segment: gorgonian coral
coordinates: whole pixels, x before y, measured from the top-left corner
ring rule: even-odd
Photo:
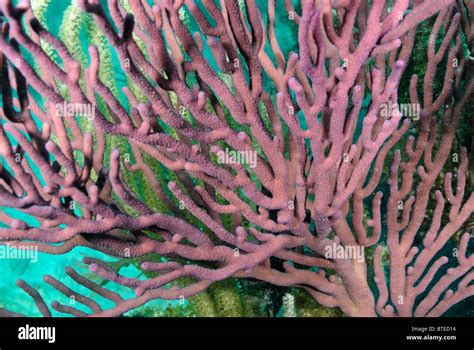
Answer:
[[[127,300],[67,267],[67,274],[79,284],[115,303],[105,311],[94,299],[76,292],[50,275],[44,281],[89,308],[93,316],[119,316],[154,299],[183,299],[208,289],[213,283],[233,277],[258,280],[276,285],[302,288],[324,307],[337,307],[349,316],[438,316],[474,293],[472,282],[474,258],[469,252],[469,233],[462,234],[454,250],[451,245],[474,211],[474,197],[466,187],[468,152],[455,140],[465,107],[474,89],[471,52],[473,3],[469,1],[302,0],[295,9],[292,1],[286,1],[284,10],[272,0],[266,2],[229,0],[81,1],[68,7],[58,36],[51,33],[43,16],[50,1],[14,4],[11,0],[1,1],[1,74],[2,96],[0,147],[5,163],[0,182],[0,204],[37,219],[36,226],[2,212],[1,219],[8,228],[0,228],[0,240],[61,255],[80,245],[117,257],[138,259],[148,278],[129,278],[98,259],[85,258],[90,270],[102,278],[135,290],[136,297]],[[432,20],[423,79],[405,74],[417,36],[417,26],[425,20]],[[276,12],[281,10],[297,27],[297,52],[282,52]],[[52,314],[39,292],[21,279],[17,284],[34,299],[44,317]],[[399,88],[403,79],[410,80],[407,97],[413,109],[400,109]],[[82,317],[89,313],[53,301],[53,310]],[[124,83],[121,87],[113,82],[117,69]],[[445,164],[452,159],[457,171],[446,171]],[[441,75],[442,85],[438,92],[433,86]],[[2,315],[17,315],[4,309]]]

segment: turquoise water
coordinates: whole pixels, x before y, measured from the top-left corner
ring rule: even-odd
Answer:
[[[34,303],[14,282],[19,278],[23,279],[39,291],[48,304],[53,301],[58,301],[62,304],[72,306],[84,312],[91,312],[86,307],[71,300],[43,281],[43,276],[49,274],[65,284],[78,293],[93,299],[105,309],[113,307],[113,303],[93,293],[88,289],[78,284],[67,275],[64,270],[64,266],[71,266],[79,273],[84,276],[90,277],[92,281],[99,283],[103,281],[93,275],[82,261],[82,257],[96,257],[108,262],[116,261],[105,255],[87,248],[76,248],[68,254],[58,256],[38,253],[37,263],[29,260],[14,260],[0,259],[0,269],[2,276],[0,283],[0,307],[4,307],[14,312],[23,313],[27,312],[29,316],[41,316]],[[133,291],[109,281],[105,287],[118,293],[127,299],[134,296]],[[121,268],[121,273],[129,277],[140,277],[141,273],[135,267]],[[153,301],[144,306],[165,307],[171,302],[165,301]],[[53,316],[66,316],[53,310],[52,310]]]

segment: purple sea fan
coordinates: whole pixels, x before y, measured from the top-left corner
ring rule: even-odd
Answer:
[[[89,308],[90,313],[54,301],[50,306],[57,311],[77,316],[119,316],[154,299],[183,299],[206,290],[212,283],[232,277],[254,279],[278,286],[293,286],[306,290],[321,306],[339,309],[348,316],[440,316],[457,303],[473,296],[473,256],[469,253],[470,235],[461,231],[474,212],[474,196],[470,192],[468,151],[455,139],[466,106],[474,90],[472,58],[463,56],[463,45],[472,50],[472,2],[447,0],[390,2],[303,0],[297,9],[285,0],[287,17],[297,28],[297,52],[283,53],[274,0],[268,0],[265,15],[256,1],[139,1],[80,1],[72,20],[82,16],[98,30],[87,53],[52,33],[27,1],[15,6],[8,0],[0,4],[2,32],[0,37],[2,98],[0,148],[5,164],[0,179],[0,205],[35,218],[39,225],[32,226],[3,212],[0,218],[7,228],[0,228],[0,241],[36,248],[49,254],[63,254],[81,245],[113,256],[140,260],[142,270],[154,273],[144,280],[124,276],[102,261],[88,257],[84,261],[95,275],[135,290],[136,297],[127,300],[67,267],[66,273],[78,283],[116,304],[105,311],[94,299],[77,293],[50,275],[44,281]],[[423,79],[407,71],[417,36],[417,26],[433,16]],[[51,316],[51,310],[40,294],[22,279],[17,284],[34,299],[42,315]],[[122,91],[108,80],[119,69],[128,84]],[[401,107],[402,93],[419,113],[415,117]],[[141,176],[146,192],[130,179]],[[435,87],[440,74],[445,74],[440,88]],[[1,315],[18,315],[3,309]],[[457,172],[445,171],[450,163]]]

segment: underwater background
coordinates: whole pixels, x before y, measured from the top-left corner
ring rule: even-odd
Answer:
[[[230,279],[213,284],[207,291],[183,301],[153,301],[138,309],[129,312],[127,316],[254,316],[277,317],[313,316],[344,316],[339,310],[325,308],[319,305],[301,289],[270,286],[262,282]],[[34,263],[29,260],[7,259],[0,259],[0,306],[15,312],[23,312],[27,310],[33,316],[41,316],[34,303],[15,283],[20,277],[26,281],[43,295],[48,303],[56,299],[68,306],[68,298],[43,281],[43,275],[51,275],[83,295],[93,298],[104,308],[111,307],[110,301],[104,299],[70,279],[64,271],[64,266],[71,266],[84,276],[120,294],[125,298],[133,298],[133,291],[112,282],[104,282],[88,270],[82,260],[85,256],[99,258],[113,266],[124,275],[137,278],[145,277],[138,267],[140,262],[132,259],[116,259],[91,249],[75,247],[70,253],[58,256],[38,253],[38,261]],[[31,0],[35,15],[46,28],[65,42],[76,57],[80,57],[87,63],[87,48],[92,43],[98,46],[101,54],[101,77],[114,91],[121,91],[122,87],[127,86],[127,78],[121,69],[116,54],[96,25],[88,16],[79,9],[74,0]],[[297,35],[297,27],[294,22],[289,20],[284,9],[283,0],[277,0],[276,34],[283,53],[286,57],[290,51],[298,52]],[[406,76],[416,73],[422,77],[425,63],[426,44],[430,31],[431,20],[420,26],[418,39],[421,43],[416,46]],[[472,297],[452,307],[445,316],[474,316],[474,299]],[[14,216],[35,227],[35,219],[5,208],[1,208]],[[400,100],[408,99],[408,79],[404,78],[400,86]],[[268,1],[256,0],[265,21]],[[473,127],[463,124],[465,129],[460,131],[461,136],[469,138]],[[197,24],[187,15],[187,25],[194,31],[198,30]],[[145,188],[143,183],[147,179],[135,178],[137,188]],[[76,308],[86,311],[89,309],[71,300]],[[267,81],[265,88],[270,94],[274,86]],[[365,113],[369,100],[366,100],[360,114]],[[67,315],[52,310],[53,315],[63,317]],[[127,99],[122,95],[122,104],[127,105]],[[50,48],[51,57],[55,55],[54,49]],[[295,10],[301,11],[295,1]],[[32,61],[25,50],[25,56]],[[213,60],[209,51],[209,61]],[[42,103],[39,95],[37,102]],[[157,170],[166,172],[165,168]]]

